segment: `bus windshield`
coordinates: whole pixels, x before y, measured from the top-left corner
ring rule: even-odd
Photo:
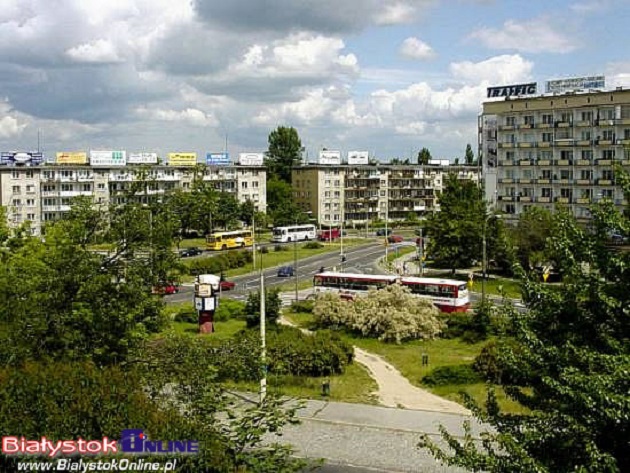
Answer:
[[[277,235],[278,236],[282,235],[286,233],[286,230],[284,229],[273,229],[273,235]]]

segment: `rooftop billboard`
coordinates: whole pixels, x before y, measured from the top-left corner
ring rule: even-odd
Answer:
[[[42,164],[43,160],[43,153],[39,152],[2,152],[0,155],[0,165],[37,165]]]
[[[158,164],[158,157],[157,153],[149,152],[137,152],[135,153],[129,153],[127,157],[127,164]]]
[[[487,98],[504,97],[518,96],[527,95],[533,95],[537,93],[537,83],[533,83],[521,84],[502,86],[490,87],[487,88]]]
[[[319,152],[319,164],[340,165],[341,163],[341,151],[336,151],[324,150]]]
[[[120,150],[90,150],[90,164],[93,166],[126,166],[126,151]]]
[[[180,153],[174,152],[168,154],[168,164],[172,166],[195,166],[197,163],[197,154],[193,152],[185,153]]]
[[[559,93],[574,90],[578,90],[601,89],[605,88],[605,76],[588,76],[586,77],[579,77],[554,80],[550,80],[546,82],[546,93]]]
[[[57,152],[56,157],[55,164],[73,164],[84,165],[88,163],[88,157],[86,152]]]
[[[206,164],[216,166],[226,166],[231,164],[229,153],[207,153],[206,158]]]
[[[240,153],[239,156],[239,161],[238,161],[240,165],[253,166],[262,166],[264,161],[264,153]]]
[[[348,151],[348,165],[364,165],[368,164],[369,158],[369,151]]]

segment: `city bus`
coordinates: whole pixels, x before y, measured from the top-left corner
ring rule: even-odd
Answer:
[[[216,232],[206,237],[207,249],[210,250],[223,250],[237,248],[251,247],[253,244],[252,230],[240,230],[236,231]]]
[[[299,225],[277,227],[273,228],[272,242],[287,242],[314,240],[316,237],[316,227],[312,224],[305,224]]]
[[[370,289],[381,289],[389,285],[395,284],[398,280],[398,276],[392,275],[376,275],[335,272],[325,272],[314,275],[314,293],[329,292],[338,292],[343,299],[353,299],[357,296],[367,294]]]
[[[411,293],[420,297],[429,299],[443,312],[466,312],[470,307],[469,293],[465,282],[457,280],[447,279],[412,277],[401,277],[400,282],[403,286],[408,287]]]
[[[320,232],[317,236],[318,240],[321,241],[333,241],[339,239],[341,236],[341,230],[338,228],[331,228],[333,229],[321,230]]]

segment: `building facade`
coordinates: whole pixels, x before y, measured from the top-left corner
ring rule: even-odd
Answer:
[[[630,90],[619,88],[611,91],[572,92],[531,97],[507,98],[501,101],[484,102],[479,122],[479,149],[483,164],[483,170],[487,199],[494,202],[509,220],[514,220],[530,206],[538,206],[553,210],[560,206],[568,207],[579,220],[590,219],[589,205],[602,199],[609,199],[619,206],[627,204],[620,189],[615,186],[615,170],[617,165],[630,169]]]
[[[442,189],[447,174],[454,173],[458,178],[479,182],[479,172],[476,166],[414,165],[393,165],[387,164],[365,165],[339,165],[309,164],[294,168],[292,172],[293,196],[298,206],[321,225],[362,225],[377,221],[401,221],[409,218],[411,213],[420,218],[439,209],[438,197]]]
[[[27,221],[31,223],[31,234],[41,235],[43,226],[46,222],[56,220],[70,210],[73,198],[81,196],[91,197],[97,205],[122,204],[132,185],[143,182],[142,194],[151,198],[166,194],[176,189],[190,189],[196,168],[188,166],[174,166],[162,165],[140,166],[129,165],[124,166],[56,165],[45,164],[30,166],[0,166],[0,206],[6,207],[8,224],[12,228],[16,228]],[[266,169],[262,166],[231,165],[227,166],[203,166],[203,181],[211,182],[216,191],[232,193],[240,203],[251,200],[258,211],[266,212]]]

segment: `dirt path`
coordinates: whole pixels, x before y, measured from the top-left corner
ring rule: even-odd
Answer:
[[[362,350],[354,345],[355,361],[365,366],[368,372],[378,385],[378,390],[374,394],[382,406],[410,409],[424,410],[449,413],[470,415],[470,411],[458,404],[435,395],[425,390],[412,385],[397,369],[378,355]],[[279,317],[278,323],[294,327],[298,327],[283,317]],[[302,328],[300,330],[305,333],[313,333],[306,329]]]

